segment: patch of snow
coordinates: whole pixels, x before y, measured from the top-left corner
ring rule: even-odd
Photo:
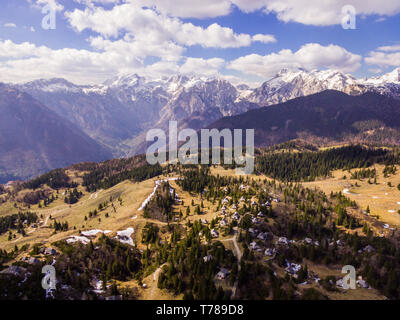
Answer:
[[[125,230],[119,231],[118,230],[117,235],[118,236],[114,237],[122,243],[127,244],[134,246],[134,243],[131,237],[131,236],[134,232],[134,228],[130,227]]]
[[[84,244],[85,244],[85,245],[90,243],[90,239],[84,236],[73,236],[66,240],[67,243],[71,243],[80,242]]]
[[[86,237],[90,237],[95,236],[99,233],[102,233],[107,234],[112,232],[109,230],[104,230],[106,231],[100,230],[91,230],[89,231],[85,231],[81,232],[82,235]]]
[[[146,198],[139,208],[138,211],[142,211],[145,207],[150,201],[155,194],[158,188],[161,184],[162,182],[175,181],[179,179],[180,178],[169,178],[171,179],[167,179],[159,180],[155,181],[155,186],[152,193]],[[170,192],[173,193],[173,189],[171,188]]]

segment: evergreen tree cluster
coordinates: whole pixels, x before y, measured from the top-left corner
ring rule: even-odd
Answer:
[[[6,216],[0,217],[0,234],[2,234],[8,231],[9,230],[17,230],[21,233],[23,232],[24,226],[24,221],[25,223],[26,221],[25,226],[28,226],[38,221],[38,217],[36,213],[31,212],[27,211],[29,212],[21,212],[17,214],[14,214]]]
[[[342,169],[349,170],[353,168],[365,168],[377,163],[398,163],[400,159],[396,159],[389,151],[382,149],[378,149],[366,148],[362,146],[355,145],[315,152],[283,153],[269,153],[256,158],[256,170],[273,178],[283,181],[313,181],[319,177],[325,177],[329,176],[332,170]]]
[[[25,183],[23,187],[34,190],[41,187],[41,186],[46,185],[53,189],[68,188],[73,188],[77,187],[77,183],[71,183],[69,178],[64,169],[56,169],[36,178]]]
[[[71,191],[69,191],[64,200],[64,202],[71,205],[77,203],[79,200],[83,195],[83,193],[75,188]]]
[[[94,192],[99,189],[108,189],[116,185],[121,182],[127,180],[131,180],[137,182],[149,179],[162,174],[163,170],[159,164],[153,165],[149,165],[147,164],[127,170],[126,171],[124,165],[121,164],[116,168],[105,165],[100,166],[94,170],[88,173],[83,176],[83,185],[88,192]]]
[[[68,231],[68,222],[58,222],[55,220],[53,224],[53,225],[55,232],[62,231],[60,232],[67,231]]]
[[[166,261],[169,263],[164,266],[159,276],[158,283],[159,288],[167,289],[177,294],[184,293],[184,299],[209,300],[216,300],[229,299],[232,292],[223,290],[221,286],[217,286],[215,280],[216,275],[222,266],[230,270],[233,266],[238,264],[231,250],[226,250],[222,243],[216,242],[209,244],[202,244],[199,237],[199,233],[202,227],[197,221],[190,230],[186,238],[179,241],[175,245],[166,255],[162,261]],[[212,257],[209,261],[205,262],[204,257],[208,255]]]
[[[357,179],[359,180],[369,178],[376,178],[377,176],[376,170],[375,168],[373,169],[365,169],[357,170],[351,173],[351,179]]]

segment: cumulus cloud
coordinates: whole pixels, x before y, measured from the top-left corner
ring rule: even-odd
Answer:
[[[224,66],[225,62],[223,59],[217,58],[206,59],[200,58],[187,58],[184,64],[179,68],[179,72],[183,74],[192,75],[196,75],[201,74],[206,76],[210,76],[217,75],[219,70]]]
[[[178,61],[186,49],[182,46],[180,46],[171,41],[155,41],[150,37],[141,36],[135,37],[127,33],[124,38],[113,41],[99,37],[94,37],[90,38],[90,44],[95,49],[107,52],[113,52],[117,55],[119,53],[127,54],[130,56],[134,56],[143,60],[149,56],[157,57],[166,61]]]
[[[133,54],[125,54],[131,50],[141,50],[137,48],[123,47],[129,44],[123,42],[117,43],[107,43],[103,45],[106,50],[99,52],[66,48],[54,50],[45,46],[39,46],[26,42],[18,44],[10,40],[0,41],[0,81],[7,82],[24,82],[41,78],[63,77],[70,81],[82,84],[92,84],[101,82],[118,74],[137,73],[149,77],[159,77],[178,73],[190,75],[207,76],[217,75],[226,62],[222,59],[218,58],[205,59],[201,58],[181,58],[175,61],[161,60],[149,65],[144,64],[144,59]],[[144,52],[143,57],[148,53]]]
[[[371,51],[368,55],[364,60],[366,64],[371,65],[376,65],[382,67],[400,66],[400,45],[393,45],[391,46],[383,46],[376,49],[376,51]]]
[[[107,10],[102,7],[86,8],[84,10],[76,9],[70,12],[65,13],[71,26],[80,32],[86,29],[90,29],[107,38],[116,38],[126,33],[132,33],[135,37],[153,39],[154,42],[173,41],[179,45],[188,46],[198,45],[209,48],[234,48],[247,46],[251,45],[253,40],[251,36],[247,34],[237,34],[230,28],[224,27],[214,23],[205,28],[190,23],[186,23],[177,18],[167,16],[152,9],[143,7],[137,3],[124,3],[119,5],[115,5],[112,9]],[[266,36],[258,35],[258,39],[254,39],[254,41],[271,41],[272,36],[264,35]]]
[[[369,15],[392,16],[400,12],[400,1],[396,0],[387,0],[383,1],[369,0],[328,0],[320,1],[298,0],[231,0],[240,10],[247,12],[253,12],[257,10],[262,10],[266,13],[274,13],[279,20],[286,22],[296,22],[308,25],[326,26],[330,25],[341,24],[343,15],[342,10],[343,6],[348,5],[354,6],[358,15]]]
[[[382,46],[377,48],[378,51],[391,52],[400,51],[400,44],[398,45],[386,46]]]
[[[309,70],[327,68],[338,70],[345,72],[352,72],[358,69],[361,65],[362,56],[357,55],[349,52],[340,46],[334,45],[325,46],[315,43],[310,43],[301,47],[298,51],[294,52],[288,49],[282,50],[277,53],[273,53],[266,55],[253,54],[238,58],[229,64],[228,68],[264,78],[268,78],[273,76],[283,68],[294,69],[303,68]]]
[[[150,7],[154,7],[158,11],[171,16],[183,18],[212,18],[220,16],[228,15],[231,11],[232,5],[230,0],[205,0],[199,1],[177,0],[139,0],[142,4]]]
[[[275,37],[275,36],[267,34],[257,34],[252,37],[252,39],[253,41],[265,43],[273,43],[277,41]]]
[[[19,44],[15,43],[10,40],[0,41],[0,81],[7,82],[22,82],[42,78],[58,77],[61,75],[67,79],[72,80],[78,83],[97,83],[108,78],[122,70],[139,70],[143,67],[143,63],[135,57],[127,55],[123,52],[118,53],[114,52],[94,52],[86,50],[80,50],[67,48],[54,50],[45,46],[37,46],[31,43],[26,42]]]
[[[400,50],[396,52],[389,52],[391,53],[386,52],[374,51],[370,52],[367,57],[366,56],[364,60],[366,64],[379,66],[382,67],[396,67],[400,66]]]
[[[64,10],[64,6],[59,3],[58,0],[27,0],[31,5],[33,7],[41,10],[44,6],[49,5],[53,10],[58,11],[60,12]]]

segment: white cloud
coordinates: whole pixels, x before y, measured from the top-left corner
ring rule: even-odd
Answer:
[[[64,6],[59,3],[58,0],[27,0],[31,5],[33,7],[40,10],[47,5],[48,5],[56,11],[60,12],[64,10]]]
[[[267,34],[257,34],[253,36],[252,39],[254,41],[265,43],[272,43],[276,42],[276,40],[275,36]]]
[[[122,2],[124,0],[72,0],[77,3],[82,4],[89,6],[92,6],[96,4],[117,4]]]
[[[345,72],[352,72],[358,69],[361,65],[362,57],[351,53],[339,46],[333,45],[325,46],[315,43],[310,43],[301,47],[298,51],[294,52],[288,49],[282,50],[277,53],[273,53],[263,56],[257,54],[253,54],[238,58],[230,63],[228,68],[264,78],[268,78],[273,76],[283,68],[293,69],[302,68],[309,70],[327,68],[338,70]]]
[[[2,26],[9,28],[16,28],[16,24],[14,23],[6,23]]]
[[[378,51],[391,52],[400,51],[400,45],[393,45],[391,46],[382,46],[377,48]]]
[[[106,50],[102,52],[94,52],[86,50],[80,50],[67,48],[56,50],[43,46],[39,47],[31,43],[25,42],[18,45],[10,40],[0,41],[0,82],[24,82],[41,78],[63,77],[70,81],[81,84],[92,84],[101,82],[118,74],[137,73],[150,78],[165,76],[178,73],[190,75],[207,76],[217,75],[226,62],[222,59],[218,58],[205,59],[201,58],[185,58],[166,60],[161,60],[146,66],[142,57],[126,53],[132,50],[142,50],[134,44],[123,42],[107,43],[103,44]],[[146,56],[147,52],[142,52],[142,56]]]
[[[373,65],[377,65],[382,67],[397,66],[395,67],[400,66],[400,51],[398,52],[387,53],[385,52],[381,52],[371,51],[368,56],[364,59],[366,64]]]
[[[364,60],[366,64],[371,65],[375,65],[381,67],[389,67],[393,66],[397,67],[400,66],[400,45],[396,44],[396,45],[378,47],[375,51],[371,51],[368,55]]]
[[[35,32],[36,31],[34,27],[32,26],[31,25],[30,30],[31,32]]]
[[[342,18],[342,7],[346,5],[350,5],[354,6],[358,15],[371,15],[392,16],[400,12],[400,1],[396,0],[386,0],[382,1],[370,0],[327,0],[321,1],[299,0],[231,0],[236,5],[244,12],[253,12],[260,9],[267,13],[272,13],[276,14],[278,19],[285,22],[296,22],[308,25],[314,25],[323,26],[341,24]]]
[[[140,0],[141,3],[146,6],[155,7],[157,11],[176,17],[185,18],[212,18],[220,16],[228,15],[231,11],[232,6],[230,0],[203,0],[199,1],[177,0]]]
[[[151,9],[145,8],[136,3],[126,3],[114,6],[110,11],[100,7],[87,8],[84,10],[75,9],[74,11],[65,13],[71,25],[79,32],[88,29],[92,30],[107,38],[113,37],[115,38],[126,33],[134,34],[134,37],[151,39],[157,43],[165,41],[175,41],[178,45],[189,46],[198,45],[209,48],[211,47],[220,48],[234,48],[248,46],[252,44],[252,37],[247,34],[237,34],[231,28],[223,27],[215,23],[205,28],[189,23],[185,23],[178,19],[161,14]],[[264,37],[264,41],[268,38]]]
[[[187,58],[185,62],[179,69],[180,73],[190,75],[198,75],[200,74],[206,76],[210,76],[217,75],[219,70],[224,66],[225,62],[223,59],[217,58],[206,59],[200,58]]]
[[[34,50],[37,51],[37,47],[33,44],[26,42],[20,44],[16,44],[10,40],[3,40],[5,41],[0,41],[0,58],[18,59],[27,57],[32,56],[32,53]]]
[[[56,50],[43,46],[39,47],[27,42],[17,44],[9,40],[0,41],[0,81],[7,82],[23,82],[40,78],[63,77],[69,80],[79,83],[97,83],[103,81],[121,71],[133,71],[143,69],[143,63],[134,56],[130,56],[123,52],[118,53],[114,52],[103,52],[101,53],[67,48]]]
[[[106,52],[112,52],[116,55],[123,53],[143,60],[149,56],[157,57],[165,61],[179,61],[185,49],[184,47],[178,45],[171,41],[156,42],[150,37],[138,37],[134,38],[130,35],[126,35],[123,39],[113,41],[99,37],[91,38],[90,43],[93,48]]]

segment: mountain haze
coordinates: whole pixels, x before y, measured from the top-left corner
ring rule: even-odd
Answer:
[[[112,156],[108,151],[67,120],[60,117],[45,106],[27,94],[0,84],[0,182],[17,179],[25,179],[58,167],[64,167],[73,163],[85,161],[102,161]]]

